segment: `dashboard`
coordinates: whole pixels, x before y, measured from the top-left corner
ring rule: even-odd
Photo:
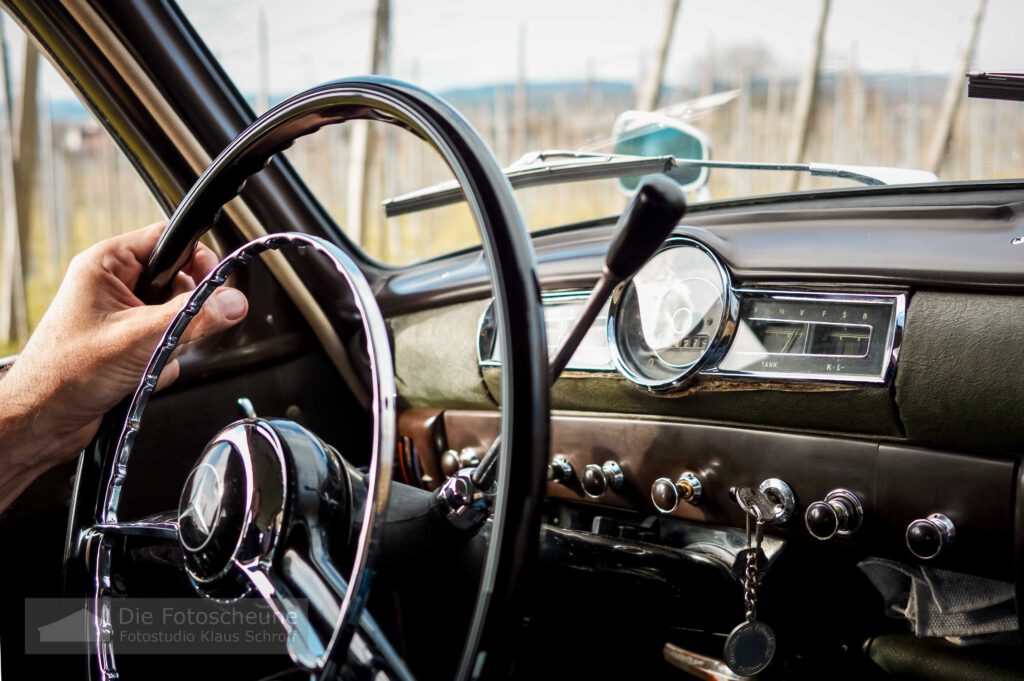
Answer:
[[[882,600],[858,565],[873,558],[1019,585],[1024,583],[1024,418],[1018,397],[1024,390],[1024,297],[1024,268],[1014,240],[1024,232],[1024,189],[994,191],[859,193],[696,208],[632,281],[617,288],[551,391],[552,424],[541,550],[559,604],[567,593],[587,593],[585,582],[607,597],[587,616],[606,622],[603,609],[617,603],[628,625],[660,612],[683,648],[719,655],[721,639],[741,620],[735,566],[745,545],[746,515],[737,502],[747,488],[762,489],[773,505],[765,531],[765,619],[793,640],[808,641],[804,655],[860,649],[867,635],[905,631],[905,624],[884,618]],[[400,479],[433,488],[462,466],[479,461],[500,431],[502,361],[483,257],[466,252],[398,274],[382,288],[379,298],[390,316],[402,405]],[[596,282],[612,232],[611,220],[534,236],[550,357],[556,352]]]
[[[1024,338],[1018,321],[1024,313],[1024,280],[1006,259],[1014,227],[1003,223],[1008,215],[986,194],[978,206],[950,208],[948,195],[914,208],[831,204],[713,212],[692,216],[630,282],[620,286],[590,329],[552,393],[553,436],[548,497],[555,508],[576,510],[560,521],[585,532],[621,537],[651,536],[651,527],[666,523],[741,531],[744,516],[734,500],[736,488],[770,485],[785,514],[767,533],[819,552],[826,544],[846,551],[851,562],[873,555],[1011,581],[1018,572],[1024,549],[1016,530],[1021,469],[1017,455],[1024,433],[1013,404],[999,397],[1024,389],[1006,362],[1024,361]],[[401,387],[407,410],[401,427],[418,466],[433,485],[444,479],[443,456],[454,452],[464,464],[486,451],[498,429],[501,362],[492,306],[474,255],[420,267],[390,283],[381,300],[421,305],[420,309],[391,308],[399,375],[417,377]],[[536,238],[550,355],[568,331],[597,276],[609,227],[595,227]],[[931,251],[887,247],[933,238]],[[950,214],[975,231],[974,241],[945,221]]]
[[[551,498],[729,526],[745,520],[736,502],[736,489],[757,486],[778,502],[774,530],[785,535],[852,544],[865,553],[900,560],[931,561],[992,576],[1010,578],[1012,543],[1009,539],[1014,465],[1010,462],[866,441],[660,421],[642,417],[625,420],[569,414],[555,417],[549,491]],[[674,236],[628,281],[618,286],[604,312],[598,316],[568,366],[579,381],[622,380],[662,401],[701,384],[717,390],[741,389],[744,383],[802,390],[864,386],[886,393],[893,387],[905,325],[908,293],[906,289],[767,287],[735,287],[728,269],[714,251],[693,237]],[[454,411],[444,416],[451,447],[469,461],[497,433],[492,416]],[[568,332],[589,291],[563,290],[543,294],[550,354]],[[482,372],[501,367],[493,304],[486,305],[477,329],[477,358]],[[992,497],[993,488],[1007,493]]]

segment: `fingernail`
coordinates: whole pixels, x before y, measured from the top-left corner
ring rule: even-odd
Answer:
[[[231,288],[219,289],[216,296],[218,306],[226,319],[233,321],[242,317],[246,310],[246,299],[244,295],[236,289]]]

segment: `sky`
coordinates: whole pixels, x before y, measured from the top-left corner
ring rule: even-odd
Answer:
[[[517,49],[521,30],[525,44],[527,78],[533,82],[591,78],[634,82],[652,61],[668,0],[393,0],[393,75],[439,90],[515,80],[518,68]],[[257,14],[264,11],[269,31],[270,91],[286,95],[322,81],[368,71],[373,0],[179,0],[182,8],[243,91],[252,92],[259,88]],[[833,0],[827,40],[826,69],[846,69],[853,59],[866,71],[949,73],[966,41],[969,24],[977,4],[974,0]],[[693,82],[711,50],[723,55],[738,49],[761,48],[767,68],[782,74],[797,73],[809,59],[814,24],[821,0],[683,0],[666,77],[670,84]],[[1024,24],[1024,3],[1019,0],[990,0],[975,66],[989,70],[1024,69],[1024,56],[1019,47],[1019,27]],[[728,78],[729,64],[717,61],[715,69]]]
[[[521,34],[525,45],[525,71],[529,82],[593,79],[636,83],[651,66],[669,0],[392,0],[392,75],[437,91],[514,81],[519,68],[517,54]],[[369,71],[373,0],[178,0],[183,10],[242,91],[253,96],[260,88],[258,15],[263,12],[267,23],[270,93],[280,98],[325,81]],[[794,75],[804,68],[811,54],[813,28],[822,0],[683,0],[665,78],[668,85],[697,85],[702,77],[700,69],[711,62],[718,78],[730,79],[736,67],[727,57],[743,50],[756,58],[764,75]],[[864,72],[949,74],[964,46],[977,0],[832,0],[824,70],[846,71],[854,60]],[[1024,56],[1019,47],[1019,27],[1024,25],[1024,0],[990,0],[974,68],[981,70],[1024,70]],[[54,100],[74,97],[57,73],[47,68],[43,80],[46,94]],[[6,19],[16,74],[20,53],[21,32]]]

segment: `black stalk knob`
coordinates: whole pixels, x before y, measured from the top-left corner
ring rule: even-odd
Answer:
[[[683,192],[677,183],[663,175],[653,175],[644,179],[630,203],[620,217],[615,234],[606,256],[605,269],[619,280],[625,280],[634,274],[655,252],[671,234],[685,213],[687,207]]]

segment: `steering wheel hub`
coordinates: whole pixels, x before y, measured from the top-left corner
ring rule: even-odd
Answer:
[[[258,419],[251,419],[232,424],[217,434],[207,446],[187,479],[181,495],[178,512],[179,540],[184,552],[186,568],[196,587],[205,593],[222,597],[244,595],[246,581],[240,573],[241,567],[255,561],[269,561],[281,529],[286,510],[287,470],[285,447],[272,423]]]
[[[181,542],[186,552],[193,553],[200,552],[215,539],[221,514],[225,491],[234,496],[235,491],[232,487],[225,490],[223,482],[229,475],[234,478],[235,472],[228,473],[228,467],[237,468],[237,464],[234,465],[233,448],[225,443],[219,443],[205,451],[201,460],[188,477],[179,502],[178,522]]]

